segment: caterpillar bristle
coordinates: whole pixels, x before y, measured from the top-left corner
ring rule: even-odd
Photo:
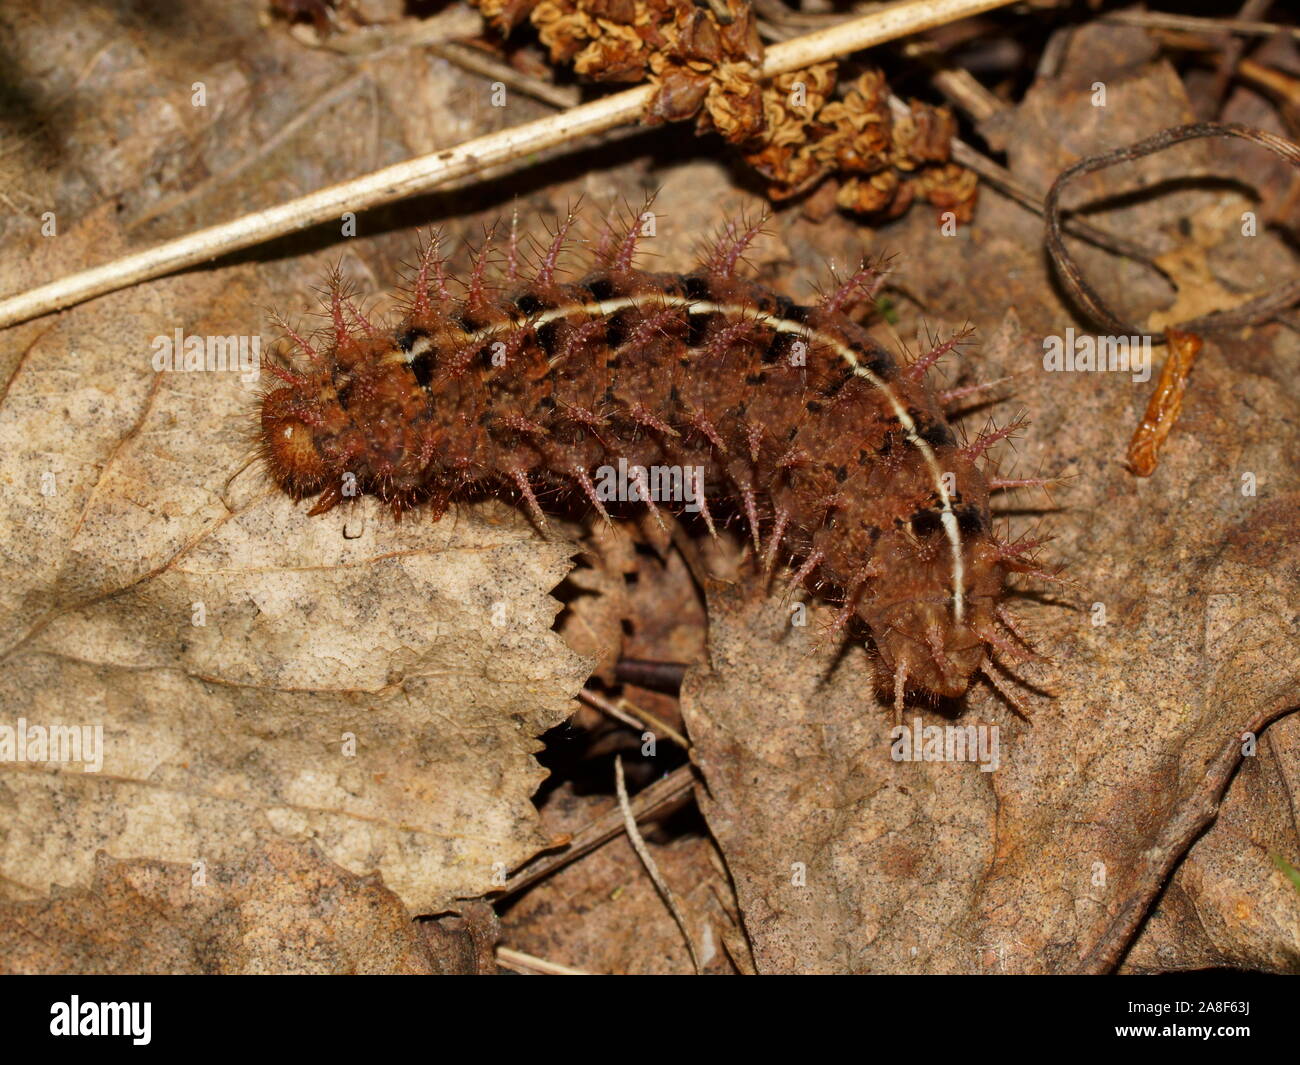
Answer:
[[[896,726],[901,726],[907,689],[907,672],[905,663],[900,659],[895,668],[893,680],[893,703]]]
[[[560,258],[567,245],[570,232],[576,220],[575,210],[571,209],[559,224],[545,253],[535,279],[536,287],[544,289],[550,287],[554,282]]]
[[[1014,379],[1018,375],[1008,375],[988,382],[983,382],[937,391],[936,396],[941,406],[946,409],[958,401],[967,397],[992,390]]]
[[[825,559],[824,555],[819,551],[814,551],[807,557],[799,568],[792,576],[789,583],[790,588],[793,589],[804,585]]]
[[[480,313],[490,307],[492,288],[488,280],[488,272],[492,259],[497,225],[493,224],[486,232],[480,245],[471,252],[469,273],[465,287],[465,294],[461,302],[464,311],[473,314]]]
[[[921,380],[939,360],[969,340],[974,330],[968,326],[955,332],[947,341],[937,342],[932,339],[930,349],[923,355],[914,360],[907,368],[906,373],[915,380]]]
[[[748,522],[753,545],[756,557],[762,554],[757,508],[756,496],[752,485],[742,484],[740,491],[744,512]]]
[[[587,499],[592,505],[596,512],[607,526],[612,525],[612,519],[599,496],[595,486],[585,468],[575,464],[572,468],[573,475],[582,489]]]
[[[999,428],[994,428],[981,433],[961,450],[964,456],[973,461],[983,456],[996,444],[1013,436],[1021,431],[1028,423],[1027,419],[1019,417]]]
[[[765,587],[769,582],[777,561],[779,552],[790,518],[790,512],[785,508],[778,508],[774,517],[774,524],[768,540],[768,546],[763,556],[761,570],[764,580]]]
[[[993,477],[987,480],[988,487],[992,491],[999,491],[1027,487],[1037,487],[1044,488],[1061,482],[1058,478],[1019,478],[1013,479]]]
[[[527,473],[521,469],[512,469],[509,473],[517,486],[521,497],[525,503],[530,517],[539,531],[546,535],[549,531],[549,524],[534,492]]]
[[[288,339],[292,342],[293,346],[311,362],[316,365],[322,365],[320,355],[312,345],[280,315],[274,313],[273,322]]]
[[[647,198],[643,210],[631,219],[610,263],[611,269],[618,273],[628,273],[635,268],[640,241],[645,234],[644,221],[648,218],[653,202],[653,196]]]
[[[305,388],[308,384],[308,379],[287,367],[280,365],[274,361],[269,361],[264,364],[266,369],[279,379],[294,388]]]
[[[836,286],[828,292],[819,292],[818,308],[829,313],[837,313],[847,310],[855,303],[874,300],[888,275],[891,259],[883,258],[874,263],[864,259],[856,270],[847,278],[841,280],[832,270],[832,279]]]
[[[989,681],[991,685],[1022,719],[1032,724],[1032,715],[1027,705],[996,672],[996,666],[986,659],[979,667],[979,672]]]
[[[701,270],[724,279],[734,277],[739,263],[743,260],[744,254],[758,237],[763,234],[771,216],[765,209],[751,224],[743,215],[724,223],[711,245],[700,258]]]
[[[1039,651],[1025,634],[1019,621],[1010,612],[1004,603],[998,603],[994,609],[995,615],[998,620],[1019,642],[1030,655],[1033,660],[1051,662],[1050,658]]]

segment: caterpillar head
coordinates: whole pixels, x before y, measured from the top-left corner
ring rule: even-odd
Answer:
[[[312,423],[319,420],[316,412],[302,403],[300,392],[287,386],[272,390],[263,397],[260,418],[261,425],[260,440],[266,467],[278,484],[296,496],[309,495],[323,488],[330,475],[329,468],[316,443],[316,430]]]

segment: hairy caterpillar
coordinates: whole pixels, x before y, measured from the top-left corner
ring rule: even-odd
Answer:
[[[960,444],[944,416],[943,403],[978,387],[940,395],[927,381],[928,370],[959,338],[901,365],[844,312],[864,295],[873,295],[882,275],[865,266],[814,306],[803,306],[737,274],[737,263],[762,226],[731,222],[691,274],[646,273],[634,266],[641,221],[602,239],[585,279],[560,281],[557,267],[575,221],[570,214],[524,279],[513,231],[502,276],[490,280],[482,251],[457,297],[435,240],[423,249],[396,329],[369,323],[334,278],[327,304],[330,326],[314,344],[281,322],[301,358],[271,369],[284,383],[262,397],[261,453],[275,481],[296,497],[319,495],[311,514],[323,513],[357,491],[376,495],[400,512],[426,506],[437,521],[452,500],[486,492],[509,492],[545,527],[540,498],[584,498],[602,517],[609,518],[597,480],[615,468],[631,472],[631,498],[656,505],[650,470],[700,471],[672,482],[680,494],[661,503],[696,511],[711,532],[715,505],[744,517],[765,575],[781,560],[797,564],[796,579],[842,605],[834,628],[860,618],[870,633],[900,709],[906,690],[959,697],[981,670],[1018,711],[1024,709],[991,667],[995,649],[1017,661],[1033,656],[1002,604],[1008,571],[1040,573],[1026,557],[1033,543],[1007,543],[993,534],[989,492],[1015,483],[986,476],[982,457],[1014,424]]]

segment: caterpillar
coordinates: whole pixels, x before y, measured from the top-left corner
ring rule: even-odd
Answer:
[[[792,581],[839,605],[834,632],[857,620],[868,630],[899,713],[907,692],[955,699],[982,673],[1023,716],[1025,707],[992,667],[995,652],[1017,663],[1035,655],[1003,603],[1009,571],[1043,574],[1026,555],[1037,543],[999,539],[993,528],[989,493],[1033,480],[1001,481],[985,466],[988,449],[1019,427],[1018,421],[961,443],[945,418],[945,405],[983,386],[938,392],[928,380],[928,370],[964,337],[958,335],[909,363],[900,362],[849,316],[849,309],[877,291],[884,274],[867,263],[809,306],[738,275],[738,264],[764,225],[739,219],[726,224],[689,274],[643,272],[636,265],[641,215],[617,232],[607,226],[581,281],[562,280],[559,265],[574,235],[572,212],[537,250],[526,278],[513,226],[503,269],[489,270],[488,238],[457,293],[437,238],[425,242],[402,297],[402,317],[394,329],[371,324],[334,273],[325,306],[329,326],[308,338],[279,321],[295,354],[269,367],[281,384],[261,396],[259,450],[272,479],[295,498],[317,497],[310,514],[323,514],[352,494],[373,494],[401,513],[422,506],[438,521],[452,501],[483,493],[510,494],[545,531],[543,500],[582,500],[608,521],[608,474],[624,470],[630,500],[696,512],[713,534],[715,506],[744,519],[764,576],[780,561],[796,567]],[[663,471],[692,471],[686,477],[657,477]]]

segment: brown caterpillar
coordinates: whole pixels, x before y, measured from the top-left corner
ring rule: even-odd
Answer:
[[[433,240],[423,251],[397,329],[377,329],[355,308],[335,277],[327,305],[331,323],[318,347],[284,326],[305,364],[270,367],[284,383],[262,397],[261,453],[275,481],[296,497],[320,494],[310,513],[323,513],[357,491],[376,495],[400,512],[425,505],[437,521],[452,500],[486,492],[517,494],[539,526],[546,526],[539,496],[585,497],[602,517],[609,518],[597,480],[616,468],[630,472],[631,496],[655,505],[658,470],[703,471],[673,480],[675,510],[694,509],[713,532],[712,505],[725,504],[746,520],[764,575],[785,558],[799,564],[795,580],[842,604],[834,630],[859,617],[869,630],[900,707],[907,689],[956,698],[981,670],[1019,712],[1024,708],[990,666],[993,649],[1019,661],[1033,656],[1001,602],[1008,570],[1043,574],[1025,557],[1035,543],[1007,543],[993,535],[989,491],[1040,481],[998,481],[980,468],[986,450],[1018,427],[1013,424],[961,445],[944,417],[943,403],[982,386],[939,395],[926,381],[927,371],[960,337],[902,366],[844,312],[864,295],[873,296],[882,275],[866,265],[814,306],[803,306],[735,274],[738,261],[763,224],[730,223],[694,272],[683,275],[640,272],[634,265],[640,218],[618,239],[607,233],[584,280],[564,284],[556,271],[575,219],[568,217],[524,281],[513,232],[503,277],[488,283],[485,252],[478,255],[458,298]]]

